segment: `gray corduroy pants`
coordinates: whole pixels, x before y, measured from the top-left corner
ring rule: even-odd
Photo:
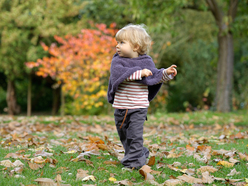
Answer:
[[[125,155],[121,162],[124,166],[129,168],[133,168],[133,167],[137,169],[141,167],[146,164],[146,159],[148,158],[149,154],[149,150],[145,147],[143,145],[143,125],[146,119],[147,113],[147,108],[142,108],[138,109],[128,109],[128,112],[126,109],[115,109],[115,113],[114,114],[115,118],[115,122],[119,137],[125,150]],[[125,122],[124,120],[123,126],[122,123],[125,116]],[[122,126],[120,129],[121,124]]]

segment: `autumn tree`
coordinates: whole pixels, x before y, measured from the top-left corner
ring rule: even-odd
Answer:
[[[36,60],[44,55],[44,53],[40,45],[40,41],[48,43],[52,43],[54,35],[64,35],[68,33],[72,33],[74,34],[79,32],[85,23],[81,16],[80,10],[85,6],[86,2],[81,0],[63,1],[51,0],[47,1],[31,0],[0,0],[0,39],[1,43],[0,52],[0,67],[7,77],[8,86],[7,91],[8,114],[16,114],[20,112],[20,108],[16,101],[16,95],[15,80],[19,77],[24,77],[28,78],[31,75],[25,69],[24,62]],[[28,115],[31,115],[31,87],[29,87],[29,94]]]
[[[82,29],[80,33],[76,36],[68,35],[64,37],[54,36],[55,39],[60,45],[53,44],[49,47],[42,42],[42,46],[45,51],[48,51],[51,57],[44,57],[36,62],[28,62],[26,65],[30,68],[38,67],[36,74],[39,76],[45,77],[49,76],[56,80],[57,86],[62,86],[62,91],[61,95],[67,94],[74,98],[73,106],[78,110],[83,109],[90,109],[93,107],[99,107],[103,106],[103,100],[105,99],[108,82],[109,71],[111,62],[111,59],[115,52],[115,47],[116,43],[114,37],[116,32],[114,28],[116,24],[111,24],[110,28],[106,28],[106,25],[102,24],[96,24],[96,29]],[[61,115],[64,115],[64,100],[62,95]]]

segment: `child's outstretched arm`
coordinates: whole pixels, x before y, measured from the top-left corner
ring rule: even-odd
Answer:
[[[172,75],[174,78],[177,74],[177,72],[176,67],[178,66],[174,65],[171,65],[170,67],[166,69],[166,73],[169,75]]]

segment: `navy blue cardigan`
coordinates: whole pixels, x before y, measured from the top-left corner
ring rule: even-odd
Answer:
[[[109,83],[108,90],[108,95],[107,93],[109,103],[113,104],[114,100],[115,93],[117,90],[120,83],[121,83],[135,72],[139,70],[147,69],[151,70],[153,76],[143,77],[142,80],[138,80],[135,82],[138,82],[148,86],[148,93],[149,91],[148,98],[149,102],[155,97],[161,87],[162,83],[158,83],[161,81],[163,74],[163,68],[161,69],[157,69],[151,57],[145,54],[146,55],[140,55],[139,57],[135,58],[128,58],[120,57],[117,52],[113,57],[111,64]]]

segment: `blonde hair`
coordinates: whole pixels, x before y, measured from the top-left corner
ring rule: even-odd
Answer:
[[[130,24],[128,25],[127,25],[118,31],[115,37],[117,41],[126,40],[131,43],[133,47],[136,47],[138,44],[139,48],[137,52],[140,54],[140,55],[148,53],[152,42],[151,38],[147,32],[144,24],[140,25],[136,25]]]

